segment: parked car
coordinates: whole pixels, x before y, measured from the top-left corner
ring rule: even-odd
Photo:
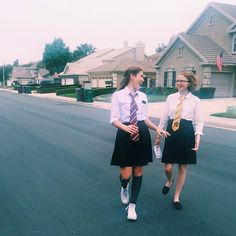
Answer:
[[[42,87],[48,87],[56,85],[55,84],[53,79],[45,79],[43,80],[38,84]]]

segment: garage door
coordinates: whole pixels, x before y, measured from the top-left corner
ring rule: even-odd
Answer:
[[[212,87],[215,87],[216,89],[215,93],[215,97],[232,97],[232,73],[212,73]]]

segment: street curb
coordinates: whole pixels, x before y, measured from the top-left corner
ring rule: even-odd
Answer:
[[[70,101],[67,99],[63,99],[63,97],[58,98],[52,97],[46,97],[34,96],[34,94],[32,93],[30,94],[19,94],[22,95],[26,95],[34,97],[41,99],[49,100],[72,104],[85,106],[89,107],[98,108],[96,109],[110,110],[110,108],[101,106],[102,105],[97,103],[99,102],[88,103],[84,102],[79,102],[75,100],[76,101]],[[236,125],[223,124],[219,122],[215,121],[205,121],[204,125],[210,127],[218,128],[232,131],[236,131]],[[14,90],[0,88],[1,91],[10,92],[17,94],[18,94],[18,92]],[[152,115],[150,115],[150,117],[160,119],[160,117],[156,117]],[[220,119],[219,116],[218,118]],[[236,124],[236,119],[235,122]],[[227,119],[229,119],[228,117]]]

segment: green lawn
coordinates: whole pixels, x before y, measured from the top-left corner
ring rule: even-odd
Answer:
[[[71,94],[67,94],[57,95],[60,96],[67,97],[76,98],[76,94],[74,93],[69,93]]]
[[[226,118],[230,118],[236,119],[235,117],[228,117],[225,115],[227,114],[223,112],[221,113],[215,113],[210,115],[213,116]]]

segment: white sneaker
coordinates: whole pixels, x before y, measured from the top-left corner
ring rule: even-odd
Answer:
[[[130,220],[134,221],[137,220],[137,215],[135,209],[135,204],[131,203],[130,203],[128,207],[125,209],[129,211],[128,212],[127,219]]]
[[[129,183],[125,189],[122,187],[121,188],[121,193],[120,194],[121,198],[121,202],[124,204],[128,204],[129,202],[129,192],[128,191]]]

